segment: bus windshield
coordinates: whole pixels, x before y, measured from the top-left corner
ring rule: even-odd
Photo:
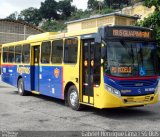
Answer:
[[[157,73],[157,68],[156,64],[157,59],[156,52],[156,44],[152,42],[131,42],[118,40],[116,41],[107,42],[106,47],[107,47],[104,66],[105,74],[114,76],[123,77],[151,76],[155,76]]]

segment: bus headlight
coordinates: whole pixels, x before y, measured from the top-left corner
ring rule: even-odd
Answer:
[[[121,96],[121,95],[120,91],[108,85],[105,85],[105,89],[111,93],[119,97]]]
[[[158,91],[159,89],[158,85],[155,89],[155,93],[154,93],[155,95]]]

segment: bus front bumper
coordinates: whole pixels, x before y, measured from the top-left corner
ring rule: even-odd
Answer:
[[[142,105],[154,104],[158,102],[158,92],[154,94],[152,94],[141,96],[123,96],[119,97],[112,94],[108,92],[104,92],[102,96],[97,97],[94,101],[94,106],[98,108],[110,108],[125,107],[144,106]]]

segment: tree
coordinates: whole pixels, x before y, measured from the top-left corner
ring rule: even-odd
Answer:
[[[8,19],[17,20],[19,15],[19,13],[17,11],[13,13],[6,17],[6,19]]]
[[[31,24],[38,26],[40,21],[41,21],[42,18],[41,17],[38,9],[31,7],[27,9],[21,11],[19,17],[24,21]]]
[[[81,19],[90,17],[91,13],[89,10],[82,11],[84,10],[81,9],[77,9],[72,15],[72,16],[68,18],[68,21],[71,21]]]
[[[55,32],[60,31],[65,29],[66,25],[66,23],[65,25],[63,21],[61,21],[51,20],[53,19],[45,21],[41,27],[43,30],[50,32]]]
[[[123,4],[126,4],[128,6],[131,2],[131,0],[122,0]]]
[[[137,24],[144,27],[148,27],[153,29],[154,33],[154,34],[156,38],[159,43],[160,46],[160,1],[158,0],[145,0],[145,6],[150,7],[155,6],[155,10],[153,14],[152,14],[147,18],[146,18],[142,21],[141,21]]]
[[[76,8],[75,7],[71,5],[72,0],[61,0],[63,1],[59,1],[58,4],[58,9],[57,9],[60,14],[62,19],[66,19],[66,18],[71,16],[72,13],[76,11]]]
[[[41,5],[39,10],[40,10],[41,17],[45,19],[50,19],[48,20],[53,19],[58,19],[59,18],[58,15],[57,11],[58,3],[54,0],[46,0],[43,2],[41,2]]]
[[[160,0],[145,0],[145,6],[149,7],[149,8],[153,6],[155,7],[155,11],[160,11]]]
[[[98,1],[96,0],[88,0],[88,8],[92,10],[98,10]]]
[[[109,8],[111,8],[111,6],[112,0],[104,0],[105,5]]]
[[[128,6],[131,2],[131,0],[105,0],[105,3],[111,8],[118,9],[122,8],[125,4],[126,5]]]

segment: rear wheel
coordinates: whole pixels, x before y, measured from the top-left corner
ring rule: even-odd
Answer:
[[[21,96],[25,96],[27,94],[25,90],[24,89],[24,83],[22,78],[21,77],[18,81],[18,92]]]
[[[82,106],[79,102],[79,97],[78,92],[75,86],[74,85],[69,88],[67,98],[69,106],[74,110],[78,110],[77,111],[81,109],[82,107]]]

